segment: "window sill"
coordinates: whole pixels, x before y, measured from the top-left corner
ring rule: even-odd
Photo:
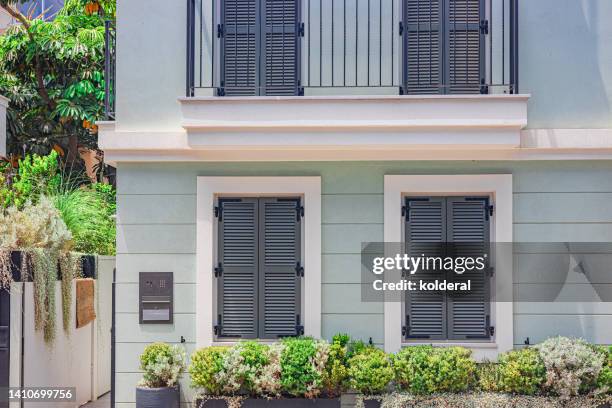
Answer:
[[[435,347],[462,347],[472,349],[498,349],[498,344],[494,342],[469,342],[447,341],[440,341],[424,342],[423,341],[413,342],[403,342],[402,347],[410,346],[427,345],[431,345]]]

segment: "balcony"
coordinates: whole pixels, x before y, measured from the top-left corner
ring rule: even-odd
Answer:
[[[112,122],[101,127],[106,151],[139,151],[142,156],[189,158],[229,158],[239,160],[336,158],[425,157],[494,157],[488,151],[509,152],[521,146],[521,131],[527,124],[527,95],[519,94],[518,59],[518,0],[187,0],[186,94],[178,96],[182,117],[175,131],[155,133],[134,131],[117,133]],[[108,99],[109,110],[113,111],[114,96],[112,91]],[[418,152],[433,150],[439,152],[428,156]]]
[[[186,96],[290,96],[341,95],[447,95],[518,94],[518,0],[188,0],[187,29],[187,73]]]

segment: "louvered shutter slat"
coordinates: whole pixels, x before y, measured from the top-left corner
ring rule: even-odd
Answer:
[[[257,271],[258,265],[258,224],[257,220],[258,210],[258,203],[256,199],[245,199],[237,201],[221,201],[222,217],[219,223],[219,257],[223,270],[218,282],[218,309],[221,316],[221,337],[252,338],[257,338],[257,310],[258,298],[257,287],[258,275]]]
[[[222,0],[222,7],[224,30],[224,34],[222,38],[222,47],[221,62],[223,86],[226,96],[248,96],[257,95],[258,69],[257,65],[258,19],[258,0]]]
[[[296,201],[262,198],[260,202],[260,219],[263,225],[260,229],[260,291],[262,298],[260,305],[260,327],[259,332],[260,338],[273,338],[296,335],[296,317],[299,313],[300,297],[300,284],[301,278],[296,275],[296,266],[300,259],[301,238],[300,224],[296,216]]]
[[[486,269],[482,271],[474,270],[465,272],[461,275],[452,274],[449,278],[457,282],[471,281],[471,290],[467,292],[450,292],[447,298],[449,329],[449,339],[472,339],[489,338],[487,317],[490,313],[490,284],[489,271]],[[448,233],[449,247],[454,257],[480,257],[486,254],[488,261],[490,249],[490,230],[486,207],[488,202],[487,198],[476,198],[454,197],[447,200],[448,221]]]
[[[446,233],[446,204],[444,198],[415,199],[407,198],[406,203],[407,212],[405,234],[406,250],[408,255],[416,257],[423,256],[442,257],[444,253],[444,248]],[[446,339],[446,309],[445,294],[441,292],[413,291],[415,292],[405,292],[405,307],[408,323],[407,337],[418,339]],[[445,274],[441,271],[433,271],[418,271],[409,278],[415,280],[433,281],[437,279],[444,279]]]

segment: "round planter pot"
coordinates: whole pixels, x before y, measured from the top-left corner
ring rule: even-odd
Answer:
[[[179,387],[153,388],[148,388],[136,387],[136,408],[179,408],[180,400],[180,394]]]

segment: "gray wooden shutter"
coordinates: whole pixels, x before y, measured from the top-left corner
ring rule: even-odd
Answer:
[[[273,338],[296,335],[300,312],[300,289],[301,277],[296,273],[300,262],[301,243],[300,220],[299,213],[295,210],[299,205],[299,200],[291,199],[261,198],[259,212],[261,221],[260,232],[260,280],[259,284],[261,296],[259,308],[260,314],[259,337],[268,339]]]
[[[221,70],[222,80],[221,87],[225,96],[249,96],[258,94],[258,82],[259,75],[258,52],[260,17],[260,0],[222,0],[222,26],[220,27],[222,35],[221,42]]]
[[[298,51],[299,47],[298,32],[299,0],[265,0],[263,35],[262,43],[264,47],[262,59],[262,73],[263,95],[298,95]]]
[[[443,0],[404,0],[404,66],[405,94],[435,94],[443,92],[442,83],[442,51],[443,39],[442,32]]]
[[[480,22],[484,20],[484,0],[447,0],[448,4],[448,17],[446,25],[447,51],[447,78],[446,78],[448,93],[455,94],[476,94],[481,92],[481,81],[484,77],[484,34],[481,30]]]
[[[445,252],[446,230],[446,202],[444,198],[438,197],[424,198],[418,197],[407,197],[405,210],[406,218],[405,231],[406,253],[410,256],[418,257],[422,255],[437,257],[443,257]],[[444,292],[433,292],[416,291],[412,292],[405,292],[406,337],[417,339],[445,339],[447,335],[446,325],[447,307]],[[446,274],[442,271],[420,271],[410,277],[415,280],[433,281],[437,279],[444,279]]]
[[[447,296],[448,318],[448,339],[478,339],[489,338],[490,314],[490,268],[481,271],[475,270],[458,275],[450,271],[448,279],[461,282],[471,281],[471,292],[449,292]],[[490,220],[488,204],[488,197],[449,197],[447,201],[447,207],[449,254],[455,257],[479,257],[486,254],[488,261],[490,250]]]
[[[220,317],[218,335],[222,337],[254,338],[258,336],[257,328],[258,314],[258,292],[257,288],[258,276],[258,200],[254,198],[243,199],[219,199],[219,237],[218,242],[220,267],[218,281],[218,313]]]

